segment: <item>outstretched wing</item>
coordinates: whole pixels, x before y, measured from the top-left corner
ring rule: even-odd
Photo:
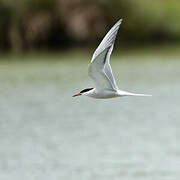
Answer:
[[[118,89],[115,80],[113,76],[112,71],[110,64],[110,58],[113,48],[117,33],[119,28],[122,21],[123,20],[119,20],[110,30],[106,35],[94,53],[90,64],[89,65],[88,71],[89,75],[94,81],[97,89],[110,89],[114,90]]]

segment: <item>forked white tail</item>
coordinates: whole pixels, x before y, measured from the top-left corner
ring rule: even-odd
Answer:
[[[148,96],[146,97],[151,96],[153,95],[145,94],[140,94],[128,92],[126,91],[118,90],[118,94],[121,96]]]
[[[131,93],[128,95],[133,96],[145,96],[149,97],[153,95],[145,94],[141,94]]]

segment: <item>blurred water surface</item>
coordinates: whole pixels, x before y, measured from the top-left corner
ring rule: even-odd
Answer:
[[[5,180],[104,180],[114,179],[133,180],[145,179],[150,180],[161,179],[176,180],[180,178],[180,99],[179,95],[180,91],[180,65],[179,56],[168,57],[164,56],[131,56],[113,57],[111,62],[116,79],[120,88],[134,92],[141,93],[148,93],[154,95],[151,97],[135,97],[119,98],[104,100],[97,100],[86,97],[71,98],[73,94],[87,87],[93,87],[93,83],[88,79],[87,70],[88,58],[76,56],[74,61],[70,61],[72,57],[65,57],[50,57],[32,57],[32,61],[13,60],[12,56],[8,61],[0,61],[0,160],[0,179]]]

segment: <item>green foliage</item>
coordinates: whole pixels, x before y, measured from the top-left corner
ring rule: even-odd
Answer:
[[[180,15],[180,1],[170,0],[162,1],[164,0],[151,1],[153,0],[139,1],[129,0],[119,1],[113,0],[113,2],[111,1],[113,3],[107,3],[107,7],[109,16],[111,17],[115,16],[116,17],[120,16],[121,18],[122,16],[125,21],[125,25],[124,30],[126,31],[125,33],[125,37],[126,39],[139,40],[153,40],[151,41],[159,40],[157,41],[166,40],[180,40],[179,38],[180,34],[180,23],[179,19]]]
[[[127,42],[140,43],[172,41],[176,42],[180,42],[180,1],[174,0],[155,0],[157,1],[149,0],[144,1],[136,0],[138,1],[130,0],[100,0],[96,1],[84,0],[0,0],[0,49],[6,49],[8,48],[16,51],[26,49],[36,49],[53,46],[56,47],[62,47],[68,44],[73,46],[73,42],[81,44],[93,43],[97,40],[102,38],[105,33],[119,18],[123,18],[123,24],[121,27],[121,40]]]
[[[55,9],[56,1],[54,0],[35,0],[37,1],[28,0],[27,5],[26,7],[30,14],[31,13],[41,11],[51,11],[49,12],[55,11]]]

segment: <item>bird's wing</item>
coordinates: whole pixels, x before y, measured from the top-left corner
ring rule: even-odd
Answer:
[[[94,81],[97,89],[108,89],[117,90],[118,88],[116,84],[115,80],[113,76],[112,71],[110,64],[110,58],[113,48],[117,33],[119,28],[122,21],[123,20],[119,20],[110,30],[106,35],[94,53],[90,64],[89,65],[88,71],[89,75]]]

